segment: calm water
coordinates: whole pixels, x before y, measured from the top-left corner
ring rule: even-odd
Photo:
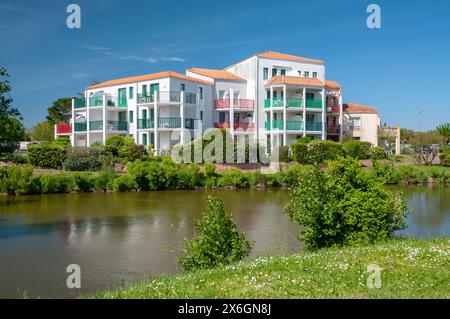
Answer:
[[[0,298],[19,297],[23,295],[47,297],[73,297],[73,292],[66,288],[66,267],[70,264],[77,264],[81,266],[82,290],[77,292],[86,293],[111,287],[124,282],[136,281],[154,274],[169,274],[180,271],[174,260],[186,237],[192,237],[194,221],[201,216],[206,192],[200,191],[183,192],[172,191],[166,192],[86,194],[73,194],[0,198]],[[244,191],[221,191],[214,193],[223,200],[227,209],[232,212],[238,225],[254,243],[252,256],[297,251],[302,248],[296,238],[298,228],[282,212],[282,207],[287,199],[287,191],[248,190]],[[413,210],[408,219],[409,228],[401,233],[406,236],[421,237],[450,235],[450,188],[411,187],[403,189]]]

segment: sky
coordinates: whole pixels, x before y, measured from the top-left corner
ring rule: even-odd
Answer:
[[[344,101],[376,107],[381,113],[382,123],[414,129],[429,130],[450,119],[450,0],[417,1],[389,0],[338,0],[254,1],[212,1],[106,0],[86,1],[0,0],[0,66],[7,67],[13,89],[14,104],[21,112],[27,128],[45,119],[48,107],[58,98],[74,96],[96,79],[101,81],[168,70],[184,73],[186,68],[197,67],[221,69],[261,51],[276,51],[326,61],[326,78],[338,81],[342,86]],[[371,2],[381,6],[381,29],[369,29],[365,23],[369,15],[365,10]],[[71,2],[81,6],[81,29],[68,29],[66,8]]]

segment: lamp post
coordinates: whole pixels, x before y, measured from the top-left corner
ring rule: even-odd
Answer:
[[[422,129],[422,116],[423,110],[422,110],[420,111],[419,112],[419,130],[421,133]]]

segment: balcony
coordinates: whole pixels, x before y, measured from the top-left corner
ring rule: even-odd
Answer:
[[[254,128],[254,123],[252,122],[242,122],[238,123],[235,123],[234,125],[234,129],[237,130],[237,129],[246,131],[247,130],[253,130]],[[215,128],[224,129],[229,129],[231,126],[230,122],[216,122],[215,124]]]
[[[158,101],[156,102],[162,103],[181,103],[181,91],[158,91]],[[137,97],[137,104],[149,104],[155,102],[155,97],[154,99],[155,94],[148,95],[138,94]],[[184,103],[188,104],[197,105],[198,103],[197,99],[197,95],[193,93],[185,92],[184,95]]]
[[[106,127],[108,131],[127,131],[128,129],[128,123],[125,121],[116,121],[108,120],[107,123],[107,127]]]
[[[322,100],[318,100],[308,99],[306,101],[306,108],[315,109],[322,109]]]
[[[87,130],[87,122],[77,122],[79,123],[75,123],[74,126],[75,132],[86,132]]]
[[[330,113],[340,113],[340,106],[337,104],[327,104],[327,112]]]
[[[246,99],[236,99],[233,101],[234,109],[253,110],[255,109],[255,104],[254,100]],[[230,99],[216,99],[215,102],[215,109],[218,110],[229,110],[230,108]]]
[[[92,107],[102,107],[103,105],[103,96],[98,96],[94,97],[90,97],[89,100],[89,106]]]
[[[86,99],[84,98],[75,98],[74,101],[74,108],[85,108],[86,106]]]
[[[340,125],[334,125],[328,124],[327,127],[327,133],[330,134],[340,134]]]
[[[297,98],[287,97],[286,100],[286,107],[289,108],[302,108],[304,104],[302,98]],[[275,108],[280,107],[284,107],[284,98],[274,98],[273,101],[273,107]],[[270,108],[270,99],[266,99],[264,105],[265,108]]]
[[[170,129],[175,128],[181,128],[181,118],[179,117],[160,117],[158,120],[158,127],[161,128],[166,128]],[[156,122],[152,119],[138,119],[138,129],[153,129]],[[195,123],[195,119],[189,118],[185,118],[184,128],[189,129],[194,129]]]
[[[103,121],[101,120],[97,120],[99,121],[90,121],[89,124],[89,130],[92,131],[99,131],[103,130]]]
[[[290,121],[286,121],[286,130],[289,131],[302,131],[303,129],[303,122],[301,121],[296,121],[288,120]],[[284,121],[282,120],[275,120],[271,128],[270,123],[270,121],[266,121],[265,124],[265,129],[269,131],[270,130],[272,129],[277,130],[284,130]]]
[[[317,131],[321,132],[322,130],[322,122],[311,122],[307,121],[306,124],[306,131]]]
[[[72,132],[72,125],[70,124],[56,124],[56,134],[59,135],[64,135],[71,134]]]

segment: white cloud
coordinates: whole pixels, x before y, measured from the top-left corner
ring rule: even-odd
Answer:
[[[165,61],[178,62],[185,62],[186,60],[187,59],[176,57],[164,57],[166,58],[161,59]]]

